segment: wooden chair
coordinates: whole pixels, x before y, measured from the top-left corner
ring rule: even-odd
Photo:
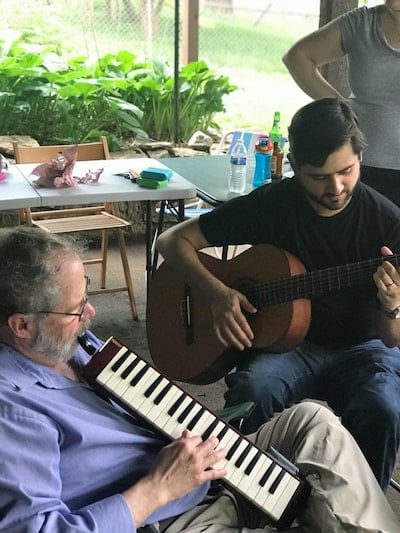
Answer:
[[[81,207],[45,210],[32,210],[28,208],[23,209],[21,214],[26,224],[40,228],[51,233],[71,233],[93,231],[101,231],[101,256],[90,259],[83,259],[83,264],[100,264],[100,289],[90,290],[89,295],[127,291],[133,317],[136,321],[138,316],[133,287],[127,256],[124,233],[131,226],[129,222],[119,217],[118,205],[114,203],[106,203]],[[118,241],[125,279],[125,286],[113,288],[106,288],[106,276],[109,230],[115,231]],[[16,163],[41,163],[55,158],[67,145],[38,146],[34,147],[23,146],[14,141],[13,146]],[[107,141],[106,137],[102,136],[99,142],[78,145],[77,159],[83,161],[110,159]]]

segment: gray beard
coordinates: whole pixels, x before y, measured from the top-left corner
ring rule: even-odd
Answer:
[[[33,342],[31,347],[32,349],[41,353],[50,361],[54,363],[67,363],[72,357],[78,345],[77,337],[83,334],[89,325],[88,321],[85,321],[75,336],[67,339],[65,339],[54,333],[54,330],[46,327],[43,322],[39,322],[37,335]]]

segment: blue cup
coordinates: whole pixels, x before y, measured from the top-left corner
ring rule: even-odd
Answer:
[[[271,162],[272,152],[271,151],[267,152],[255,152],[255,169],[253,177],[253,187],[258,187],[270,182],[271,182]]]

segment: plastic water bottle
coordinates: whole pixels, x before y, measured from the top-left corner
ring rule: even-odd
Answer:
[[[255,152],[255,169],[253,177],[253,187],[258,187],[263,185],[265,180],[265,173],[266,169],[265,158],[265,154],[261,152]]]
[[[255,169],[253,177],[253,187],[258,187],[271,182],[271,160],[273,147],[272,144],[267,136],[260,136],[255,146]]]
[[[247,150],[242,139],[240,138],[235,145],[231,153],[230,162],[229,190],[230,191],[236,193],[243,193],[245,189],[246,185],[247,161]]]

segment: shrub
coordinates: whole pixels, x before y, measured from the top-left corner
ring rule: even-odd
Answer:
[[[172,70],[168,64],[157,60],[146,63],[139,62],[134,54],[126,51],[106,55],[98,60],[96,64],[90,65],[87,57],[77,57],[65,60],[59,50],[51,46],[28,45],[22,38],[13,43],[0,60],[0,134],[12,134],[29,135],[37,139],[40,144],[79,143],[107,135],[112,149],[117,147],[118,140],[134,136],[152,137],[158,140],[172,140],[173,134],[174,85]],[[222,97],[237,88],[229,84],[228,79],[209,69],[205,63],[200,61],[182,67],[179,73],[179,138],[184,141],[196,130],[216,126],[213,120],[215,113],[224,110]]]

